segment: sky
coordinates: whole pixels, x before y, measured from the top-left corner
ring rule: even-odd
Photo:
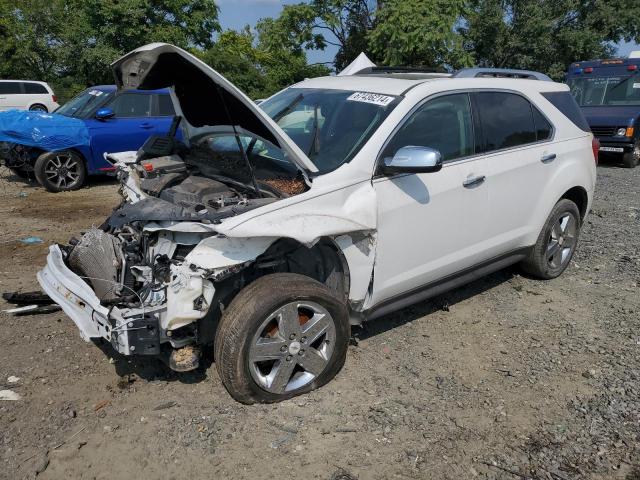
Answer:
[[[243,27],[248,24],[253,27],[260,18],[278,16],[284,4],[298,3],[302,0],[217,0],[220,10],[220,21],[223,29],[238,29]],[[309,51],[307,55],[309,63],[322,62],[332,62],[337,50],[335,46],[329,46],[323,51]],[[640,50],[640,46],[632,43],[620,43],[618,50],[618,56],[627,56],[631,50]],[[585,59],[575,59],[578,60],[587,60]]]

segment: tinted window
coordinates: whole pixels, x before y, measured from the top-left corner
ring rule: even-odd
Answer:
[[[30,94],[47,94],[49,93],[46,88],[42,85],[41,84],[25,82],[24,85],[25,93]]]
[[[541,94],[579,128],[585,131],[589,132],[591,131],[589,126],[574,98],[570,92],[546,92]]]
[[[474,94],[482,131],[483,143],[481,151],[491,151],[536,142],[536,132],[533,120],[532,110],[529,101],[518,95],[504,92],[481,92]]]
[[[469,98],[468,94],[455,94],[436,98],[425,103],[414,112],[395,135],[383,153],[384,158],[392,157],[401,148],[407,146],[422,146],[436,149],[441,153],[443,160],[449,160],[473,154],[474,148],[472,120]]]
[[[552,130],[552,126],[549,122],[536,107],[532,105],[533,118],[536,131],[536,137],[538,141],[549,139],[551,136]]]
[[[123,94],[118,96],[111,102],[109,106],[115,113],[115,117],[125,118],[128,117],[146,117],[150,116],[151,99],[151,95],[141,94]]]
[[[162,95],[158,95],[156,96],[158,104],[158,116],[171,116],[175,115],[175,111],[173,105],[170,95],[164,94]]]
[[[17,94],[22,93],[20,87],[20,83],[18,82],[0,82],[0,94]]]

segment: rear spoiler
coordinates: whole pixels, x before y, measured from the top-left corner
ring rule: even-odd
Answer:
[[[459,70],[452,75],[453,78],[476,78],[483,77],[504,78],[527,79],[545,81],[554,81],[549,77],[542,73],[534,71],[513,69],[491,68],[468,68]]]

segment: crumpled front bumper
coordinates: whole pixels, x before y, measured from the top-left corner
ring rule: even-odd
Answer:
[[[122,311],[116,307],[108,308],[102,305],[91,287],[79,276],[69,269],[64,262],[63,255],[58,245],[51,245],[49,249],[46,266],[36,275],[42,288],[63,310],[74,322],[80,331],[81,337],[86,341],[96,338],[102,338],[110,342],[117,351],[123,355],[142,354],[159,354],[159,335],[157,323],[153,316],[145,315],[144,309],[130,309]]]

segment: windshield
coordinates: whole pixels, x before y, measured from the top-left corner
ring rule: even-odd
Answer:
[[[95,89],[87,89],[57,109],[55,113],[70,117],[85,118],[91,114],[95,108],[104,103],[106,99],[113,95],[113,92],[107,92]]]
[[[290,88],[265,101],[259,105],[287,134],[307,155],[321,173],[326,173],[351,160],[397,104],[397,97],[363,92],[315,89]]]
[[[567,82],[577,102],[580,106],[616,106],[640,105],[640,77],[636,75],[630,76],[614,76],[570,78]]]

